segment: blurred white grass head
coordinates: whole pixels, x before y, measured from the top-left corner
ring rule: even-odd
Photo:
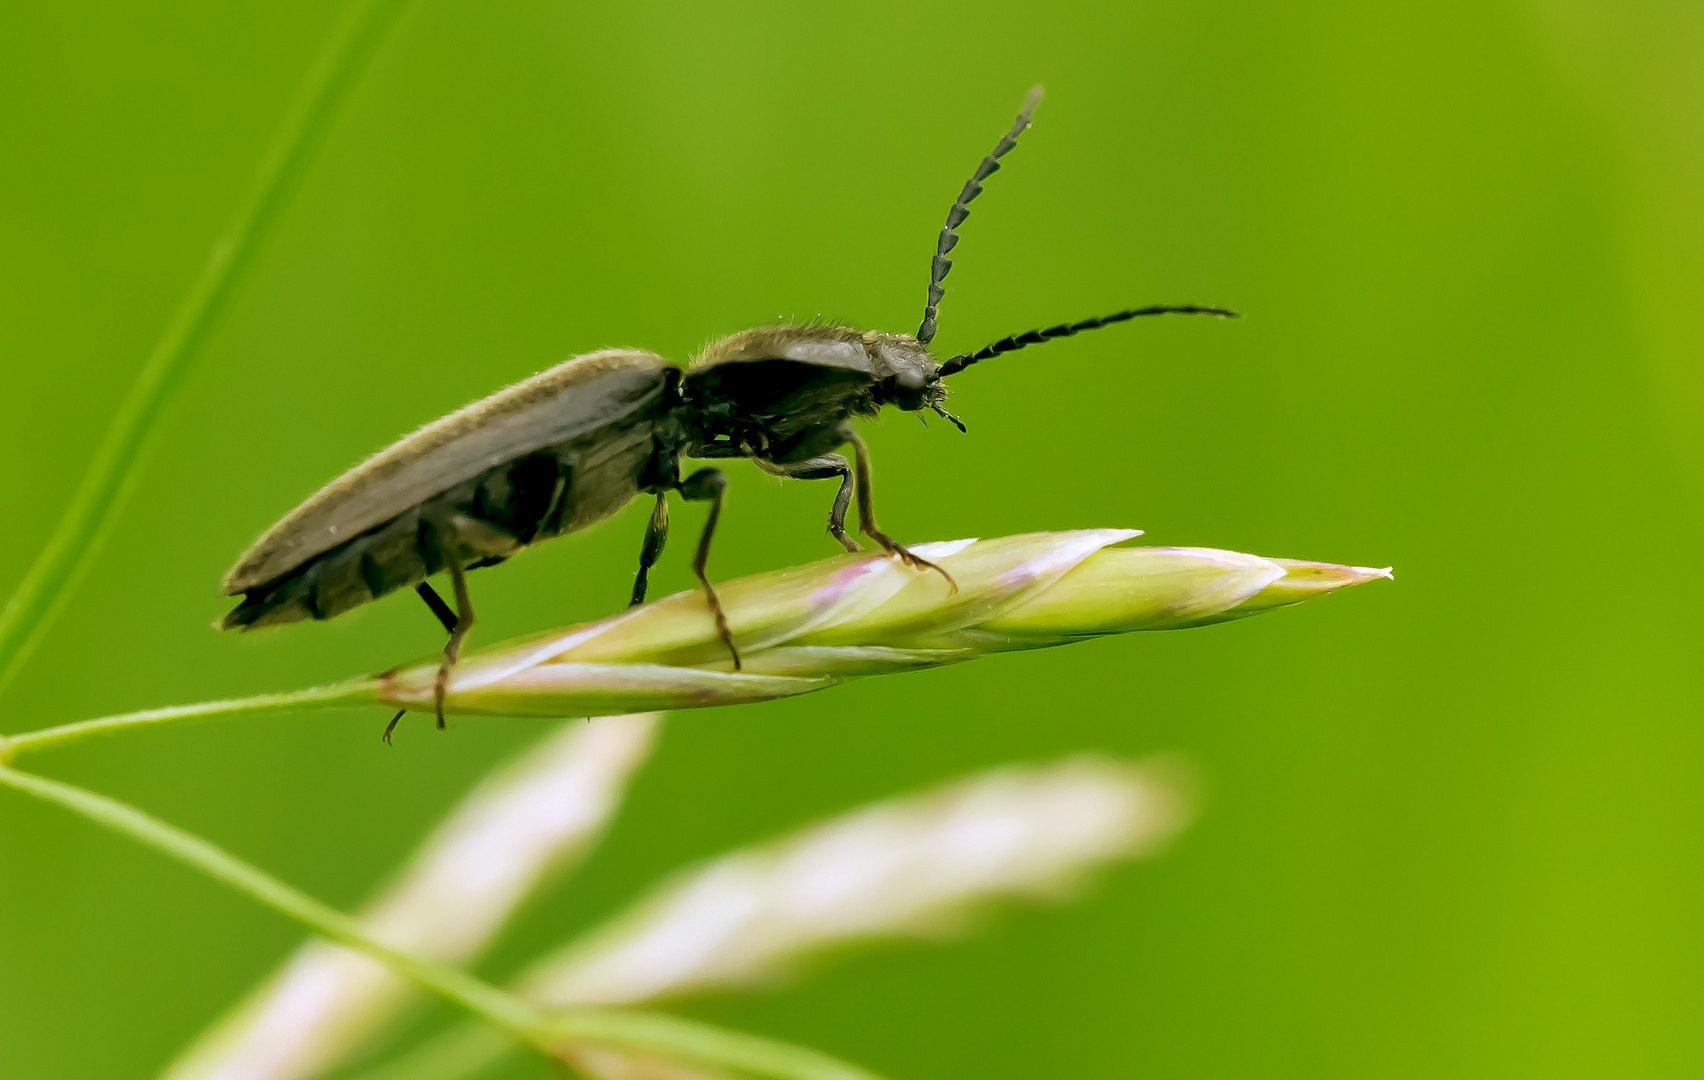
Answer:
[[[561,1054],[564,1060],[577,1071],[597,1080],[734,1080],[729,1073],[713,1071],[699,1064],[688,1065],[593,1044],[581,1044],[565,1049]]]
[[[1044,767],[998,769],[919,795],[859,809],[775,843],[725,856],[668,883],[629,913],[532,969],[518,984],[527,997],[551,1005],[627,1005],[698,992],[765,986],[816,954],[875,938],[937,938],[964,928],[968,916],[1001,899],[1062,899],[1086,874],[1110,861],[1153,852],[1186,823],[1189,803],[1180,768],[1163,761],[1134,766],[1094,757],[1081,757]]]
[[[1082,756],[1049,766],[1001,768],[918,795],[867,806],[767,845],[730,854],[681,875],[599,930],[534,965],[518,984],[522,993],[544,1005],[626,1005],[706,991],[768,986],[814,959],[863,941],[885,938],[934,938],[966,928],[968,918],[1001,901],[1063,898],[1088,874],[1111,861],[1154,852],[1183,825],[1189,815],[1189,787],[1176,764],[1164,759],[1135,766]],[[477,882],[533,883],[563,857],[549,844],[510,843],[489,832],[539,809],[539,793],[572,784],[615,793],[650,740],[650,718],[624,716],[558,736],[471,795],[373,908],[370,923],[387,941],[446,959],[466,958],[484,944],[521,899],[514,886],[479,888]],[[336,946],[312,942],[172,1067],[168,1080],[300,1080],[332,1070],[384,1029],[415,993],[381,968]],[[602,1080],[715,1080],[715,1071],[586,1042],[564,1048],[565,1061]],[[476,1043],[475,1058],[502,1054],[506,1041]],[[594,755],[584,743],[592,730],[605,745]],[[606,823],[610,806],[577,817]],[[601,802],[582,792],[571,803]]]

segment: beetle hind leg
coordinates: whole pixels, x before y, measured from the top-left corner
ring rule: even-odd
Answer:
[[[725,475],[718,469],[707,467],[696,472],[677,485],[677,489],[687,501],[711,501],[711,506],[691,565],[702,586],[720,638],[732,658],[734,670],[741,670],[741,659],[734,643],[728,621],[719,599],[707,576],[707,565],[710,546],[720,514],[726,483]]]

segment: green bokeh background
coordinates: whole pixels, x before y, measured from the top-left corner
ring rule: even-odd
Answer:
[[[893,414],[871,427],[885,525],[910,541],[1096,525],[1145,527],[1153,541],[1398,567],[1398,580],[1252,622],[1000,658],[758,706],[677,715],[611,838],[584,873],[538,898],[481,969],[498,977],[678,864],[866,800],[1010,760],[1177,750],[1195,760],[1211,789],[1205,817],[1164,859],[1116,871],[1080,905],[1011,916],[967,944],[865,955],[779,995],[703,1001],[693,1014],[818,1045],[904,1080],[1019,1077],[1680,1077],[1704,1072],[1704,739],[1700,739],[1698,529],[1704,399],[1704,8],[1676,2],[913,4],[417,3],[361,81],[257,272],[197,361],[109,546],[0,708],[4,731],[132,708],[309,685],[431,651],[438,629],[403,597],[332,622],[246,637],[213,633],[220,575],[251,537],[332,474],[410,427],[575,352],[628,343],[683,358],[709,337],[778,318],[826,317],[901,331],[916,326],[933,236],[950,199],[1036,80],[1050,96],[966,228],[942,321],[946,349],[1138,302],[1228,303],[1244,321],[1149,320],[984,365],[954,384],[969,436]],[[0,39],[1,584],[14,583],[46,537],[118,401],[228,218],[345,3],[23,3],[8,6]],[[22,1078],[147,1077],[300,938],[276,915],[60,811],[0,795],[0,1074]],[[537,724],[468,720],[437,736],[416,722],[387,751],[372,709],[183,725],[65,749],[34,763],[196,829],[336,904],[356,905],[477,775],[539,734]],[[641,506],[476,579],[484,641],[603,614],[624,601],[645,511]],[[724,578],[833,553],[819,525],[830,491],[738,466],[715,569]],[[676,543],[657,584],[687,587],[686,545]]]

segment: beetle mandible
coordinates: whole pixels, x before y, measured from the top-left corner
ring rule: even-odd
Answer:
[[[825,325],[782,325],[753,328],[711,343],[684,369],[647,350],[609,349],[575,357],[429,424],[332,480],[259,538],[222,582],[226,595],[243,597],[221,627],[251,629],[308,619],[327,619],[401,588],[414,587],[449,634],[434,686],[439,728],[449,677],[474,616],[465,573],[503,562],[528,544],[583,529],[644,493],[655,496],[631,596],[632,605],[644,602],[649,571],[663,551],[668,529],[667,492],[711,504],[692,563],[720,637],[739,669],[739,654],[706,567],[727,481],[713,466],[680,476],[680,458],[748,458],[778,477],[839,480],[827,530],[850,552],[861,548],[846,532],[845,515],[855,494],[862,533],[917,571],[942,571],[884,533],[875,521],[868,450],[849,420],[875,415],[887,404],[906,411],[932,410],[964,431],[964,424],[945,409],[945,379],[986,358],[1142,316],[1176,313],[1234,316],[1228,309],[1190,305],[1154,305],[1013,335],[938,363],[929,350],[958,232],[971,203],[1028,126],[1042,88],[1033,89],[1012,127],[978,166],[949,210],[932,261],[924,316],[916,335]],[[452,610],[426,580],[447,571],[456,601]],[[852,461],[835,451],[850,445]]]

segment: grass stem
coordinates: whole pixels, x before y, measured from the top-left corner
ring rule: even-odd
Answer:
[[[61,806],[191,866],[308,927],[319,936],[370,956],[420,985],[532,1042],[544,1022],[538,1009],[464,971],[388,947],[368,936],[357,920],[326,905],[200,837],[159,820],[116,799],[54,780],[0,765],[0,784]]]
[[[217,240],[199,277],[153,349],[109,427],[88,470],[49,539],[0,615],[0,692],[10,683],[105,541],[118,512],[134,488],[163,409],[181,379],[182,374],[253,267],[288,206],[353,86],[409,0],[359,0],[314,70],[260,166],[255,183],[222,236]]]
[[[291,692],[266,694],[145,710],[82,721],[8,736],[0,736],[0,764],[9,763],[20,751],[41,749],[95,735],[178,720],[235,714],[286,711],[304,708],[370,703],[376,701],[377,680],[357,679],[341,683]]]
[[[586,1040],[644,1050],[666,1049],[672,1056],[727,1065],[747,1075],[775,1080],[880,1080],[872,1073],[815,1050],[663,1014],[620,1010],[574,1010],[553,1015],[552,1030],[566,1040]]]

